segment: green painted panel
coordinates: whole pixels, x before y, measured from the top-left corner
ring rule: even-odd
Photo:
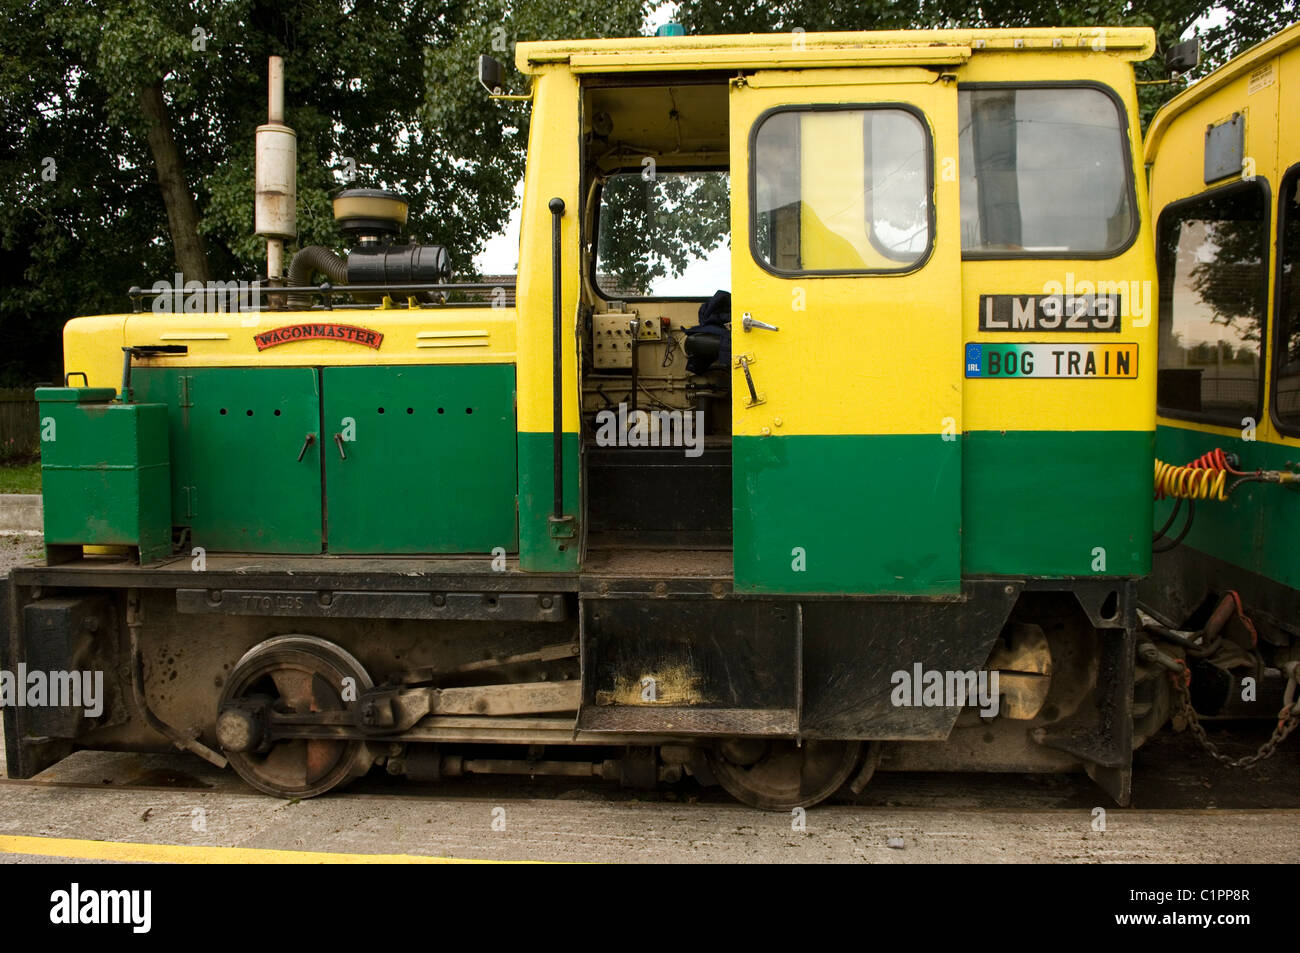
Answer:
[[[318,377],[315,368],[140,368],[133,372],[133,388],[138,398],[168,403],[173,452],[173,520],[179,525],[190,525],[193,544],[210,550],[262,553],[319,553],[322,546],[321,474]],[[315,437],[299,460],[307,433]]]
[[[960,484],[963,449],[958,441],[945,441],[936,435],[898,435],[735,437],[733,443],[734,555],[735,586],[738,591],[795,593],[948,594],[960,592]]]
[[[42,424],[42,485],[45,541],[47,545],[126,545],[139,547],[142,563],[171,554],[170,472],[166,407],[156,404],[81,403],[43,399],[61,389],[38,391]]]
[[[581,515],[578,511],[579,489],[579,452],[578,433],[564,433],[562,440],[564,479],[564,506],[566,515],[574,515],[574,536],[557,538],[552,535],[549,520],[553,507],[553,434],[519,432],[518,436],[519,466],[520,564],[525,571],[546,572],[575,572],[579,566],[578,532]]]
[[[168,407],[167,421],[171,459],[171,512],[174,526],[186,526],[190,525],[188,485],[189,487],[188,440],[186,429],[188,418],[185,408],[188,401],[188,383],[194,369],[176,368],[135,367],[132,373],[132,388],[134,400],[164,404]]]
[[[963,465],[963,569],[966,574],[1001,574],[1045,576],[1098,575],[1144,575],[1150,571],[1151,503],[1153,492],[1152,433],[1144,431],[1087,432],[1065,431],[975,431],[965,435]],[[1105,551],[1105,571],[1094,568],[1097,548]]]
[[[1293,485],[1250,483],[1242,485],[1226,502],[1197,501],[1194,524],[1183,544],[1291,587],[1300,589],[1300,560],[1295,541],[1300,538],[1300,488]],[[1239,455],[1241,470],[1283,470],[1286,463],[1300,460],[1296,448],[1164,425],[1157,428],[1156,455],[1167,464],[1183,465],[1216,448]],[[1155,505],[1156,526],[1164,524],[1173,503],[1163,500]],[[1180,532],[1186,512],[1185,505],[1172,533]]]
[[[437,365],[425,366],[328,367],[323,369],[327,549],[333,553],[489,553],[498,546],[511,553],[517,549],[515,498],[517,484],[513,365]],[[341,436],[344,459],[334,435]]]

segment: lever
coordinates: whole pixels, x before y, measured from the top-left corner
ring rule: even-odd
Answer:
[[[316,438],[315,432],[306,434],[304,443],[297,457],[298,462],[302,461],[307,450],[314,442]]]
[[[779,327],[754,319],[749,312],[744,312],[742,319],[742,330],[747,333],[755,328],[773,331],[779,331]]]
[[[738,362],[744,374],[750,397],[750,405],[761,403],[756,392],[749,366],[748,358],[745,356],[739,356]]]
[[[343,446],[343,439],[341,433],[336,433],[333,437],[342,460],[346,460],[347,456]]]

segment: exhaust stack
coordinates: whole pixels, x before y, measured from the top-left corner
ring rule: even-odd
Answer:
[[[273,55],[269,60],[268,79],[268,122],[256,129],[255,214],[255,234],[267,237],[267,277],[273,281],[279,279],[283,273],[284,242],[296,238],[296,132],[284,124],[284,96],[283,59]]]

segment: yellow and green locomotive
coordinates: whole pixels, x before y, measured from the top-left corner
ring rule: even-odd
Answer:
[[[65,330],[65,387],[41,389],[47,565],[15,570],[6,589],[5,669],[104,672],[104,707],[93,717],[73,705],[11,707],[4,722],[11,774],[27,777],[76,749],[188,749],[278,796],[318,795],[375,767],[418,778],[501,772],[604,776],[642,785],[690,774],[756,806],[783,809],[814,803],[881,770],[1086,771],[1121,804],[1129,800],[1133,749],[1169,717],[1167,668],[1138,654],[1137,581],[1150,572],[1158,362],[1154,253],[1133,66],[1155,52],[1149,29],[1028,29],[647,38],[518,44],[527,94],[508,98],[503,68],[484,58],[479,80],[531,116],[516,282],[451,282],[444,250],[403,240],[405,205],[391,193],[352,189],[334,204],[351,247],[300,249],[282,276],[283,245],[293,239],[292,173],[274,162],[293,148],[275,87],[258,170],[258,231],[268,238],[268,278],[242,306],[210,307],[214,289],[165,284],[136,292],[132,313],[74,319]]]

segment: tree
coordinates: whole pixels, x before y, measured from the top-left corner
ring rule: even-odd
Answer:
[[[254,128],[265,121],[267,57],[285,56],[287,121],[298,133],[298,243],[340,245],[329,200],[347,184],[394,189],[408,199],[412,234],[449,247],[453,266],[464,274],[486,239],[504,226],[514,201],[527,129],[527,109],[492,102],[474,80],[474,58],[505,38],[499,57],[509,61],[515,39],[638,33],[645,3],[543,0],[514,9],[478,0],[330,0],[298,5],[252,0],[0,0],[8,30],[0,38],[0,253],[7,267],[0,291],[0,339],[6,346],[0,384],[54,378],[59,372],[59,329],[71,315],[123,310],[129,285],[148,286],[179,268],[187,278],[252,277],[264,270],[264,242],[252,233]]]
[[[58,37],[46,37],[46,18],[60,6],[48,0],[3,0],[6,29],[0,36],[0,255],[4,263],[0,298],[0,383],[13,385],[55,380],[61,371],[60,329],[67,316],[121,308],[132,275],[164,273],[171,256],[162,243],[160,224],[164,213],[144,144],[112,120],[106,105],[109,94],[78,52]]]

